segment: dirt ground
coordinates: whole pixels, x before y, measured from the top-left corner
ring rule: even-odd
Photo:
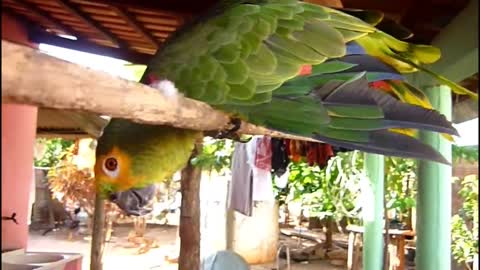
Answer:
[[[177,251],[176,244],[177,226],[150,226],[147,230],[146,237],[154,240],[159,244],[159,248],[154,248],[144,254],[137,254],[139,247],[134,247],[126,240],[131,227],[120,226],[114,228],[114,233],[111,242],[107,244],[104,253],[104,270],[123,269],[148,270],[152,269],[173,270],[177,270],[177,265],[169,263],[165,260],[168,255],[173,256]],[[42,231],[34,231],[30,232],[28,247],[28,251],[62,252],[71,253],[81,253],[83,256],[83,270],[89,270],[90,239],[80,235],[76,235],[73,240],[68,240],[68,232],[62,230],[48,233],[45,237],[41,235]],[[292,264],[292,270],[331,270],[344,269],[344,267],[335,267],[325,261],[315,261],[315,262],[299,264]],[[270,270],[275,268],[275,264],[269,264],[267,265],[258,265],[252,266],[251,270]]]
[[[158,248],[154,248],[144,254],[137,255],[138,247],[131,247],[131,244],[126,240],[131,227],[122,227],[114,227],[114,235],[109,243],[107,243],[104,252],[104,270],[117,269],[166,269],[164,270],[176,269],[176,265],[167,265],[164,259],[166,256],[175,252],[175,243],[177,231],[177,227],[171,226],[166,226],[151,228],[147,229],[146,237],[153,239],[161,246]],[[37,232],[30,232],[28,246],[29,251],[63,252],[72,253],[81,253],[83,257],[82,269],[89,269],[90,251],[90,239],[83,236],[77,236],[72,240],[68,240],[68,232],[61,230],[59,231],[51,232],[44,236],[41,235],[41,231]]]

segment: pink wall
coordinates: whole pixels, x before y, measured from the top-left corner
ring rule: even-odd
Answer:
[[[9,220],[2,220],[2,234],[1,245],[2,251],[11,249],[26,248],[28,236],[28,225],[27,225],[29,205],[29,195],[31,184],[33,180],[33,151],[36,132],[37,112],[37,108],[32,106],[8,104],[2,104],[2,188],[1,192],[2,210],[2,216],[11,216],[14,211],[17,215],[18,225]],[[28,42],[26,32],[23,26],[7,15],[2,13],[2,39],[34,47],[37,45]]]
[[[27,247],[28,233],[28,227],[29,197],[31,182],[33,179],[33,153],[36,130],[37,112],[37,108],[31,106],[7,104],[2,104],[2,188],[1,192],[2,210],[2,216],[11,216],[14,211],[17,215],[16,218],[19,224],[18,225],[11,221],[7,220],[2,220],[2,234],[1,245],[2,251]]]

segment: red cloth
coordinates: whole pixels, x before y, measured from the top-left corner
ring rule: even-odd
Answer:
[[[267,136],[263,136],[263,138],[258,141],[257,144],[255,156],[255,165],[256,167],[261,169],[270,171],[271,169],[272,150],[271,143],[271,138]]]
[[[310,142],[306,145],[308,146],[307,153],[307,161],[309,165],[309,166],[313,166],[318,163],[317,154],[318,156],[318,151],[317,144],[312,142]]]

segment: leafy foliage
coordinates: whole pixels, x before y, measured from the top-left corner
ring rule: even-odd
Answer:
[[[463,204],[462,207],[457,214],[452,217],[452,253],[456,261],[460,264],[464,264],[466,268],[470,269],[468,262],[472,261],[474,254],[478,254],[479,250],[478,243],[478,217],[479,213],[478,209],[478,176],[474,175],[471,175],[464,178],[461,183],[462,187],[459,192],[459,193],[463,200]],[[454,181],[458,181],[458,179],[454,179]]]
[[[478,146],[466,146],[462,147],[460,146],[452,145],[452,152],[453,160],[455,161],[464,160],[472,163],[477,162],[478,162],[478,154],[479,156],[478,150]]]
[[[411,159],[386,157],[385,160],[385,183],[387,186],[387,191],[385,195],[387,201],[386,206],[387,210],[394,209],[397,217],[399,220],[403,220],[407,216],[408,210],[415,206],[416,202],[415,195],[416,197],[416,175],[417,163]]]
[[[362,167],[363,162],[360,155],[356,151],[352,153],[341,153],[329,160],[327,167],[321,170],[318,166],[310,167],[306,162],[291,163],[289,167],[290,172],[288,188],[286,190],[278,192],[277,198],[286,202],[295,201],[300,201],[307,209],[311,216],[315,216],[321,218],[328,217],[332,217],[338,220],[344,217],[354,217],[358,215],[359,208],[354,206],[359,205],[355,203],[358,198],[360,186],[360,181],[359,172]]]
[[[71,140],[67,140],[60,138],[56,138],[54,139],[38,139],[38,143],[44,144],[45,149],[44,153],[40,159],[34,159],[34,165],[38,167],[53,167],[57,165],[71,146],[75,143]]]
[[[360,189],[362,178],[364,174],[364,154],[357,151],[340,153],[329,161],[328,166],[322,170],[318,167],[310,167],[306,162],[291,163],[289,167],[290,173],[288,187],[282,190],[277,190],[277,198],[281,204],[292,202],[301,202],[309,212],[310,216],[315,216],[321,218],[331,216],[338,220],[344,217],[358,219],[361,210],[360,195]],[[408,214],[408,210],[415,206],[416,186],[416,164],[414,160],[401,158],[394,158],[386,157],[385,173],[387,209],[394,209],[398,219],[403,220]]]
[[[204,139],[203,146],[201,154],[192,159],[192,164],[195,166],[200,166],[204,170],[211,171],[215,170],[217,173],[221,173],[225,169],[230,168],[232,154],[233,152],[233,144],[231,140],[221,140],[209,138],[208,137]]]

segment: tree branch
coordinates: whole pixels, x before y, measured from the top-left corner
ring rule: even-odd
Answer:
[[[2,103],[20,103],[58,109],[87,111],[116,118],[122,118],[141,123],[154,124],[158,125],[163,124],[182,128],[207,131],[222,130],[229,126],[230,118],[226,113],[215,110],[205,103],[184,97],[171,98],[164,95],[159,91],[148,86],[116,77],[109,74],[84,67],[52,57],[30,48],[2,40]],[[257,135],[263,135],[313,141],[312,139],[289,135],[273,131],[244,122],[242,124],[239,133]]]

